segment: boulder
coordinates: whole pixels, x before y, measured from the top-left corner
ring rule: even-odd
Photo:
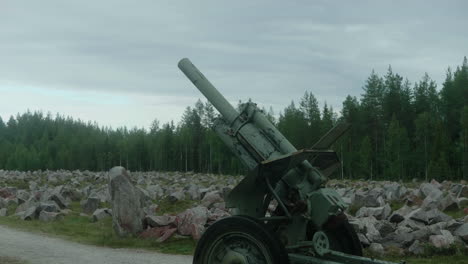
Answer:
[[[425,212],[422,208],[418,208],[407,215],[407,219],[408,217],[409,219],[423,223],[427,225],[429,222],[428,216],[426,210]]]
[[[210,211],[208,218],[208,220],[212,221],[216,221],[223,218],[230,216],[231,215],[227,212],[218,208],[212,208]]]
[[[191,235],[195,239],[200,239],[201,235],[205,228],[205,225],[208,219],[209,212],[207,208],[202,206],[197,206],[197,207],[185,210],[185,211],[177,215],[176,222],[178,233],[182,235]]]
[[[458,236],[459,237],[464,241],[467,243],[468,243],[468,223],[465,223],[463,224],[455,230],[454,235]]]
[[[440,203],[440,200],[438,199],[436,199],[430,196],[427,196],[423,201],[420,207],[425,210],[429,210],[438,208]]]
[[[3,216],[7,216],[7,208],[1,208],[0,211],[0,216],[5,217]]]
[[[440,200],[438,204],[438,208],[440,211],[453,210],[457,210],[459,209],[458,204],[458,202],[456,198],[450,194],[447,194],[444,198]]]
[[[428,220],[428,224],[432,224],[442,222],[447,222],[451,220],[453,220],[453,218],[445,214],[437,209],[433,209],[431,210],[426,212],[426,215]]]
[[[201,195],[199,191],[200,187],[195,184],[191,183],[186,189],[186,192],[191,200],[199,200],[201,197]]]
[[[465,185],[461,187],[458,193],[457,198],[462,198],[460,197],[468,198],[468,186],[466,185]]]
[[[143,208],[144,214],[147,215],[155,216],[158,210],[159,206],[156,204],[152,204]]]
[[[143,231],[143,221],[144,214],[142,209],[143,207],[138,190],[133,185],[125,168],[121,167],[114,167],[109,172],[109,190],[113,212],[112,216],[113,218],[113,229],[117,235],[123,237],[137,234]]]
[[[424,252],[424,248],[421,244],[419,240],[415,240],[411,246],[408,249],[409,252],[415,255],[422,255]]]
[[[377,243],[371,243],[369,247],[369,251],[374,254],[380,256],[381,256],[385,253],[384,250],[383,246],[381,244]]]
[[[95,222],[99,221],[101,220],[112,216],[112,211],[110,209],[106,208],[100,208],[95,210],[92,215],[92,221]]]
[[[361,243],[363,247],[367,247],[370,246],[370,242],[369,241],[364,234],[360,233],[356,234],[358,235],[358,238]]]
[[[164,194],[164,190],[158,185],[150,185],[146,187],[146,189],[148,192],[148,193],[152,200],[156,200],[162,198]]]
[[[451,233],[447,230],[441,230],[441,235],[433,235],[429,237],[429,242],[434,246],[437,248],[446,248],[453,244],[455,241],[455,239]]]
[[[99,198],[95,197],[88,197],[87,199],[80,202],[81,207],[83,212],[87,214],[91,214],[99,208],[101,201]]]
[[[32,220],[37,219],[38,215],[38,207],[35,205],[34,205],[30,207],[23,212],[22,211],[21,218],[23,220]]]
[[[18,213],[26,211],[28,209],[33,206],[37,206],[38,204],[37,200],[33,197],[30,197],[27,201],[21,204],[17,207],[15,212]]]
[[[414,237],[414,239],[421,241],[427,241],[430,235],[433,234],[432,230],[429,228],[421,228],[421,229],[414,231],[410,234]],[[440,229],[439,230],[440,232]]]
[[[64,197],[57,193],[55,193],[51,195],[48,198],[49,201],[53,201],[61,208],[59,209],[64,209],[68,207],[67,203]]]
[[[145,219],[146,223],[151,227],[158,227],[162,226],[171,225],[175,224],[176,218],[176,216],[166,215],[162,215],[164,216],[146,216]]]
[[[58,220],[63,219],[63,215],[60,213],[55,212],[51,212],[45,211],[44,210],[40,212],[39,215],[38,219],[41,221],[45,222],[49,222]]]
[[[353,206],[358,207],[378,207],[386,205],[383,199],[380,195],[379,189],[375,191],[367,193],[360,191],[356,192],[354,198],[353,202]],[[382,191],[381,188],[380,191]]]
[[[175,191],[177,192],[172,192],[171,194],[167,196],[168,201],[172,203],[174,203],[178,201],[184,200],[185,198],[185,193],[182,191]]]
[[[39,211],[54,212],[59,212],[60,210],[60,208],[55,202],[51,201],[47,201],[49,202],[40,202],[39,205]]]
[[[389,216],[391,212],[391,208],[387,203],[385,206],[381,207],[361,207],[356,213],[356,217],[365,217],[372,216],[376,218],[377,220],[381,220],[385,219]]]
[[[213,191],[206,193],[202,200],[201,199],[201,204],[206,207],[209,208],[215,203],[224,202],[224,201],[219,192],[220,191]]]
[[[440,198],[443,194],[441,190],[438,187],[433,184],[429,183],[424,183],[420,185],[420,189],[419,189],[424,198],[429,196],[434,199],[436,200]]]
[[[397,210],[392,213],[389,218],[390,222],[395,223],[399,223],[403,221],[408,214],[412,212],[412,210],[409,206],[405,205],[404,206]]]
[[[1,197],[0,198],[0,210],[2,208],[6,208],[7,207],[7,203],[5,199]]]
[[[395,231],[395,227],[393,224],[386,220],[381,220],[383,221],[379,221],[376,225],[376,229],[378,230],[382,237],[385,237],[390,234],[394,232]]]

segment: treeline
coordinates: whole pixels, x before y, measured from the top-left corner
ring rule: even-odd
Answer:
[[[351,130],[333,146],[343,161],[343,170],[337,172],[334,177],[402,180],[435,178],[440,180],[447,179],[468,179],[468,63],[466,58],[454,71],[448,68],[445,80],[439,89],[434,81],[426,74],[420,81],[413,83],[389,69],[383,77],[372,72],[363,86],[363,93],[359,98],[348,95],[344,101],[340,116],[325,103],[322,109],[312,92],[306,92],[297,104],[293,102],[275,117],[272,109],[264,112],[297,148],[310,147],[327,131],[338,122],[345,121],[352,124]],[[53,116],[39,112],[28,112],[9,119],[6,123],[0,119],[0,168],[12,170],[59,169],[106,170],[115,165],[121,165],[133,170],[191,171],[235,174],[245,173],[245,169],[211,130],[216,114],[211,104],[199,101],[192,107],[187,107],[179,123],[160,124],[156,119],[150,129],[127,128],[111,129],[60,115]]]

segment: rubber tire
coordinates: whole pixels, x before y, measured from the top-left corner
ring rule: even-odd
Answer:
[[[267,250],[273,262],[270,264],[288,264],[289,260],[288,255],[284,247],[278,239],[270,232],[266,229],[265,225],[261,223],[254,218],[246,216],[231,216],[217,221],[208,228],[202,236],[197,245],[194,256],[193,261],[194,264],[211,264],[204,262],[205,255],[213,244],[216,241],[226,233],[236,231],[246,233],[254,237],[255,239],[263,244]]]

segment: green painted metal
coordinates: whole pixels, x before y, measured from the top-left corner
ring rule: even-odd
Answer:
[[[341,226],[340,222],[347,221],[343,213],[347,206],[335,190],[322,187],[328,175],[339,166],[339,160],[334,151],[328,149],[350,126],[346,124],[341,124],[333,128],[318,141],[311,149],[297,150],[264,115],[253,102],[244,103],[238,112],[192,63],[184,57],[178,65],[181,70],[220,113],[221,117],[216,120],[214,129],[226,145],[244,164],[249,170],[247,176],[231,191],[226,200],[226,205],[234,209],[237,215],[255,218],[266,226],[280,241],[288,253],[290,263],[364,263],[385,264],[389,263],[342,253],[358,248],[353,254],[360,254],[361,250],[359,242],[353,230],[345,229],[349,234],[336,233],[328,226]],[[256,256],[261,252],[269,250],[267,245],[258,245],[248,235],[241,232],[236,235],[239,241],[227,246],[221,242],[207,247],[209,252],[223,251],[224,257],[218,263],[252,263],[238,253],[243,246],[235,247],[239,243],[251,247]],[[336,251],[328,241],[328,236],[333,234],[341,243],[341,251]],[[278,207],[272,216],[267,215],[267,209],[272,199],[277,201]],[[272,260],[265,263],[278,263]],[[229,229],[224,235],[229,236]]]

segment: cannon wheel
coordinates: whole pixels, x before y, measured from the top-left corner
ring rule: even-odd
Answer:
[[[344,214],[332,217],[325,226],[323,231],[325,232],[328,238],[330,245],[330,249],[348,254],[359,256],[363,256],[361,244],[356,232],[349,222]]]
[[[211,225],[205,232],[198,243],[195,251],[193,263],[198,264],[270,264],[289,263],[288,255],[284,247],[277,238],[272,235],[272,233],[267,230],[263,224],[250,217],[244,216],[232,216],[220,220]]]

